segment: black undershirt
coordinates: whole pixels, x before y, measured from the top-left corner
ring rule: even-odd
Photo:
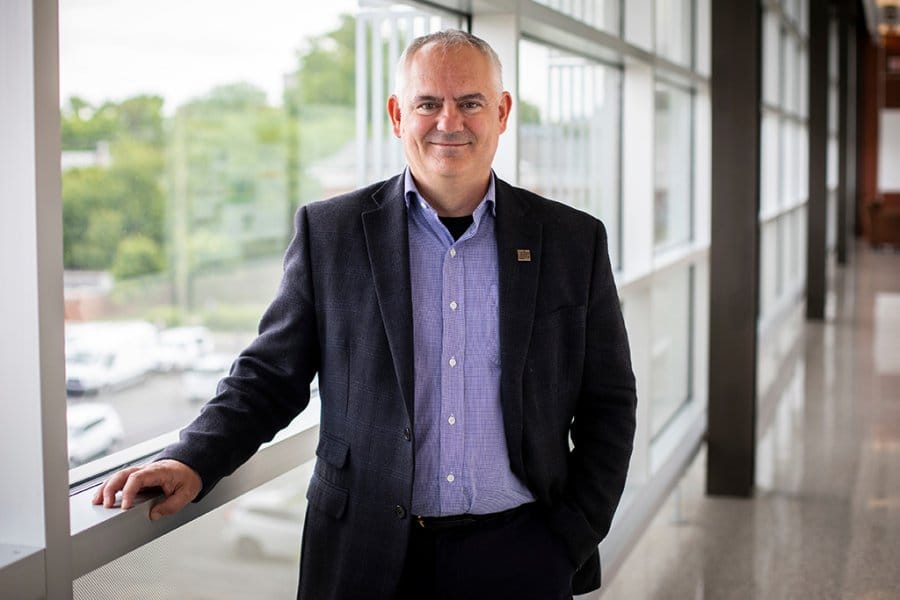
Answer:
[[[466,215],[468,216],[456,217],[439,217],[440,220],[452,235],[454,240],[458,240],[467,230],[473,222],[473,215]]]

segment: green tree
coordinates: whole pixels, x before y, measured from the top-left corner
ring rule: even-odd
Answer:
[[[84,234],[78,242],[72,246],[72,262],[82,269],[99,270],[108,270],[114,260],[117,247],[123,233],[123,219],[121,213],[108,209],[102,209],[91,212]]]
[[[63,150],[95,150],[99,141],[109,141],[116,136],[117,124],[110,114],[101,112],[85,100],[77,96],[72,96],[61,110],[61,144]]]
[[[108,270],[113,268],[122,240],[130,236],[145,236],[160,248],[164,242],[165,202],[160,183],[165,169],[164,155],[165,131],[162,113],[163,100],[156,96],[138,96],[119,103],[107,102],[96,108],[79,97],[71,97],[61,112],[63,150],[95,150],[101,142],[109,144],[110,163],[66,170],[62,178],[64,234],[64,264],[66,268]],[[159,271],[165,265],[153,263]]]
[[[113,275],[118,279],[125,279],[159,272],[164,268],[165,260],[160,247],[154,240],[143,234],[135,234],[122,238],[117,247],[112,269]]]
[[[324,104],[353,106],[355,102],[355,54],[356,32],[355,18],[350,15],[341,15],[340,27],[330,32],[313,38],[309,41],[309,48],[298,56],[300,65],[295,101],[305,104]]]
[[[536,105],[525,100],[520,99],[518,103],[519,119],[520,123],[525,124],[536,124],[540,123],[541,119],[540,109]]]
[[[106,102],[97,107],[77,96],[71,97],[61,110],[61,141],[63,150],[94,150],[100,142],[112,143],[118,140],[127,139],[161,147],[164,139],[162,111],[163,99],[158,96],[142,95],[127,99],[120,103]]]

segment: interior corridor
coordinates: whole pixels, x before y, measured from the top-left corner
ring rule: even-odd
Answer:
[[[705,496],[705,454],[702,450],[601,596],[604,600],[665,598],[716,599],[846,598],[875,600],[900,598],[900,368],[900,254],[858,245],[850,267],[833,269],[828,317],[824,323],[806,323],[800,310],[760,338],[760,394],[757,411],[758,447],[756,462],[757,488],[753,500]]]

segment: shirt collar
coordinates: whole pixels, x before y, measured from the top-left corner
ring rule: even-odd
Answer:
[[[427,211],[433,212],[436,216],[436,211],[428,204],[418,191],[410,170],[407,166],[404,170],[404,198],[408,209],[409,208],[411,198],[414,198],[419,206]],[[482,200],[473,212],[473,220],[478,223],[486,210],[490,209],[492,216],[496,217],[495,180],[495,176],[492,169],[488,188]]]

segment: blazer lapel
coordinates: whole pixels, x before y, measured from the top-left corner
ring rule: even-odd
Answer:
[[[499,283],[501,373],[501,399],[508,449],[513,470],[524,478],[524,463],[522,457],[522,433],[523,429],[522,386],[526,355],[531,337],[540,269],[542,226],[529,211],[529,202],[506,183],[496,179],[497,240]]]
[[[372,195],[373,208],[362,214],[364,232],[378,301],[401,393],[407,408],[409,419],[413,422],[414,369],[412,303],[410,278],[407,211],[403,197],[403,180],[401,175],[388,181]]]

